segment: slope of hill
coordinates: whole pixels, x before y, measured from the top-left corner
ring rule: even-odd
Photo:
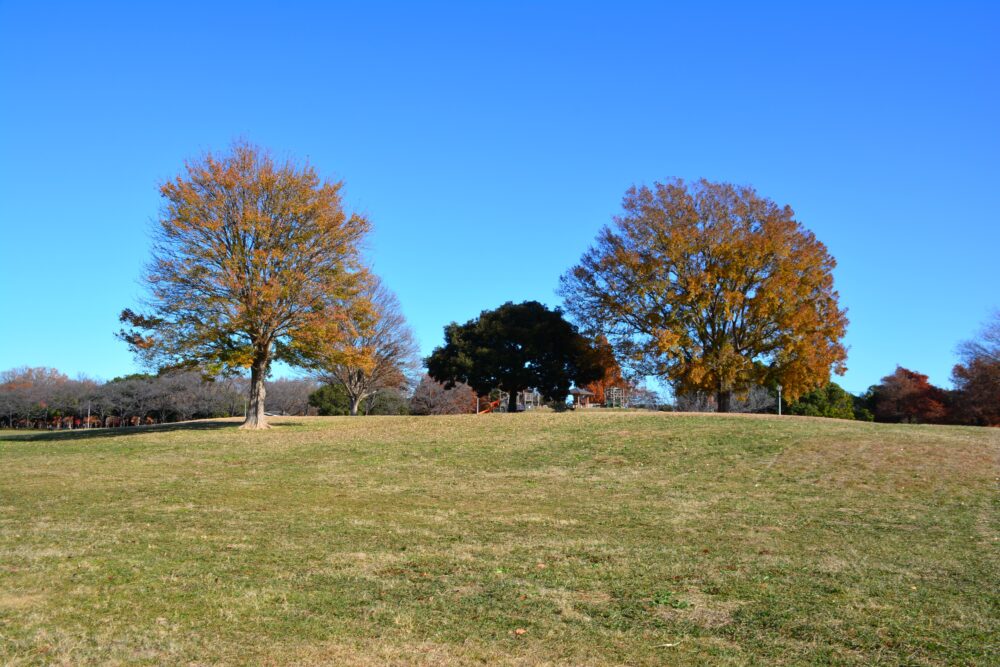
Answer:
[[[285,418],[268,432],[246,433],[224,420],[129,432],[0,434],[0,663],[385,664],[988,664],[998,633],[1000,430],[867,424],[828,420],[596,412],[425,418]]]

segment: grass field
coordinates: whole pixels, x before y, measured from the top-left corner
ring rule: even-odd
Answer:
[[[13,664],[706,664],[988,664],[997,658],[1000,623],[1000,430],[871,424],[825,420],[596,412],[425,418],[284,418],[267,432],[239,432],[233,422],[200,422],[156,431],[0,434],[0,663]]]

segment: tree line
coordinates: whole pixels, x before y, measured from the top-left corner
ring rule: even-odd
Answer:
[[[138,374],[118,378],[105,382],[84,378],[72,379],[52,368],[16,368],[0,372],[0,424],[8,428],[80,428],[117,427],[201,418],[242,415],[245,402],[241,378],[221,378],[217,381],[208,382],[197,372],[177,372],[154,376]]]
[[[247,407],[247,379],[242,377],[207,378],[196,371],[173,371],[157,375],[135,374],[103,382],[87,378],[72,379],[52,368],[18,368],[0,372],[0,427],[57,429],[137,426],[203,418],[243,416]],[[833,381],[785,405],[787,414],[885,422],[1000,426],[1000,310],[975,336],[959,345],[959,363],[953,368],[953,390],[931,385],[927,376],[901,366],[860,395],[853,395]],[[475,413],[500,394],[496,388],[481,394],[463,381],[439,382],[429,375],[410,376],[401,384],[394,381],[364,393],[333,377],[270,380],[265,383],[271,413],[284,415],[442,415]],[[582,386],[591,392],[593,404],[606,405],[611,388],[622,388],[626,401],[622,407],[699,412],[717,411],[714,393],[682,392],[667,400],[625,375],[606,339],[600,338],[591,344],[600,376]],[[731,398],[731,412],[777,413],[776,393],[765,387],[755,386]]]
[[[562,306],[553,310],[537,302],[506,303],[463,324],[446,325],[444,340],[421,365],[414,339],[396,300],[362,258],[361,247],[372,225],[366,216],[344,209],[341,183],[322,180],[313,165],[276,161],[269,152],[247,143],[237,143],[225,154],[208,153],[186,163],[184,172],[160,187],[163,205],[155,230],[152,259],[144,276],[147,292],[145,311],[123,310],[119,336],[158,377],[195,371],[209,377],[229,379],[247,374],[244,429],[266,428],[268,380],[274,362],[286,362],[327,385],[327,398],[346,397],[348,414],[372,413],[376,404],[440,394],[457,406],[468,401],[448,393],[465,385],[479,399],[501,392],[514,410],[520,393],[531,388],[558,406],[573,387],[591,387],[595,397],[651,377],[670,387],[678,404],[720,411],[767,408],[767,398],[780,388],[788,402],[830,411],[821,403],[837,402],[830,375],[845,373],[847,352],[843,342],[848,320],[833,282],[834,257],[793,212],[743,185],[676,179],[628,189],[619,215],[600,231],[595,242],[559,281]],[[981,402],[996,395],[991,360],[979,353],[956,369],[956,390]],[[888,418],[890,390],[873,390],[869,407],[858,407],[856,415]],[[958,419],[954,410],[938,417],[933,396],[915,419]],[[962,419],[991,423],[989,408],[963,408]],[[420,365],[441,388],[418,380]]]
[[[199,419],[244,416],[247,409],[247,377],[207,378],[195,371],[175,371],[157,375],[135,374],[103,382],[88,378],[72,379],[55,369],[22,367],[0,372],[0,428],[61,430],[68,429],[135,427]],[[366,394],[360,403],[346,384],[339,382],[324,383],[315,377],[266,380],[269,414],[298,416],[305,415],[428,415],[471,414],[477,412],[477,394],[462,382],[449,388],[425,375],[409,390],[394,387],[379,389]]]
[[[1000,311],[996,311],[973,338],[963,342],[958,347],[959,363],[954,366],[952,373],[953,389],[946,389],[932,385],[927,375],[900,366],[858,396],[852,395],[834,382],[803,396],[788,408],[791,414],[865,420],[893,423],[917,423],[986,426],[1000,426]]]

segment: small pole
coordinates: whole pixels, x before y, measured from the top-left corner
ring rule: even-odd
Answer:
[[[782,408],[781,399],[782,389],[782,385],[778,384],[777,386],[778,398],[778,416],[782,416]]]

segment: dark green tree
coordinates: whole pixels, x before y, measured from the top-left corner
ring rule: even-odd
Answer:
[[[796,415],[850,419],[855,419],[855,400],[854,396],[835,383],[830,381],[826,386],[814,390],[804,395],[797,401],[789,406],[788,413]]]
[[[509,302],[496,309],[482,312],[479,317],[462,325],[453,323],[445,327],[445,344],[435,349],[426,361],[429,375],[449,387],[463,381],[481,396],[496,388],[509,393],[509,411],[516,411],[517,393],[528,388],[536,389],[549,400],[564,401],[573,383],[581,385],[597,380],[602,376],[604,369],[593,346],[563,316],[560,310],[551,310],[535,300],[516,304]]]
[[[400,390],[393,388],[388,389],[383,389],[368,397],[365,401],[365,415],[405,415],[409,413],[409,407],[407,398]]]
[[[313,393],[309,395],[308,400],[309,405],[316,408],[321,416],[340,416],[350,414],[350,400],[346,390],[341,384],[328,384],[321,387]]]

